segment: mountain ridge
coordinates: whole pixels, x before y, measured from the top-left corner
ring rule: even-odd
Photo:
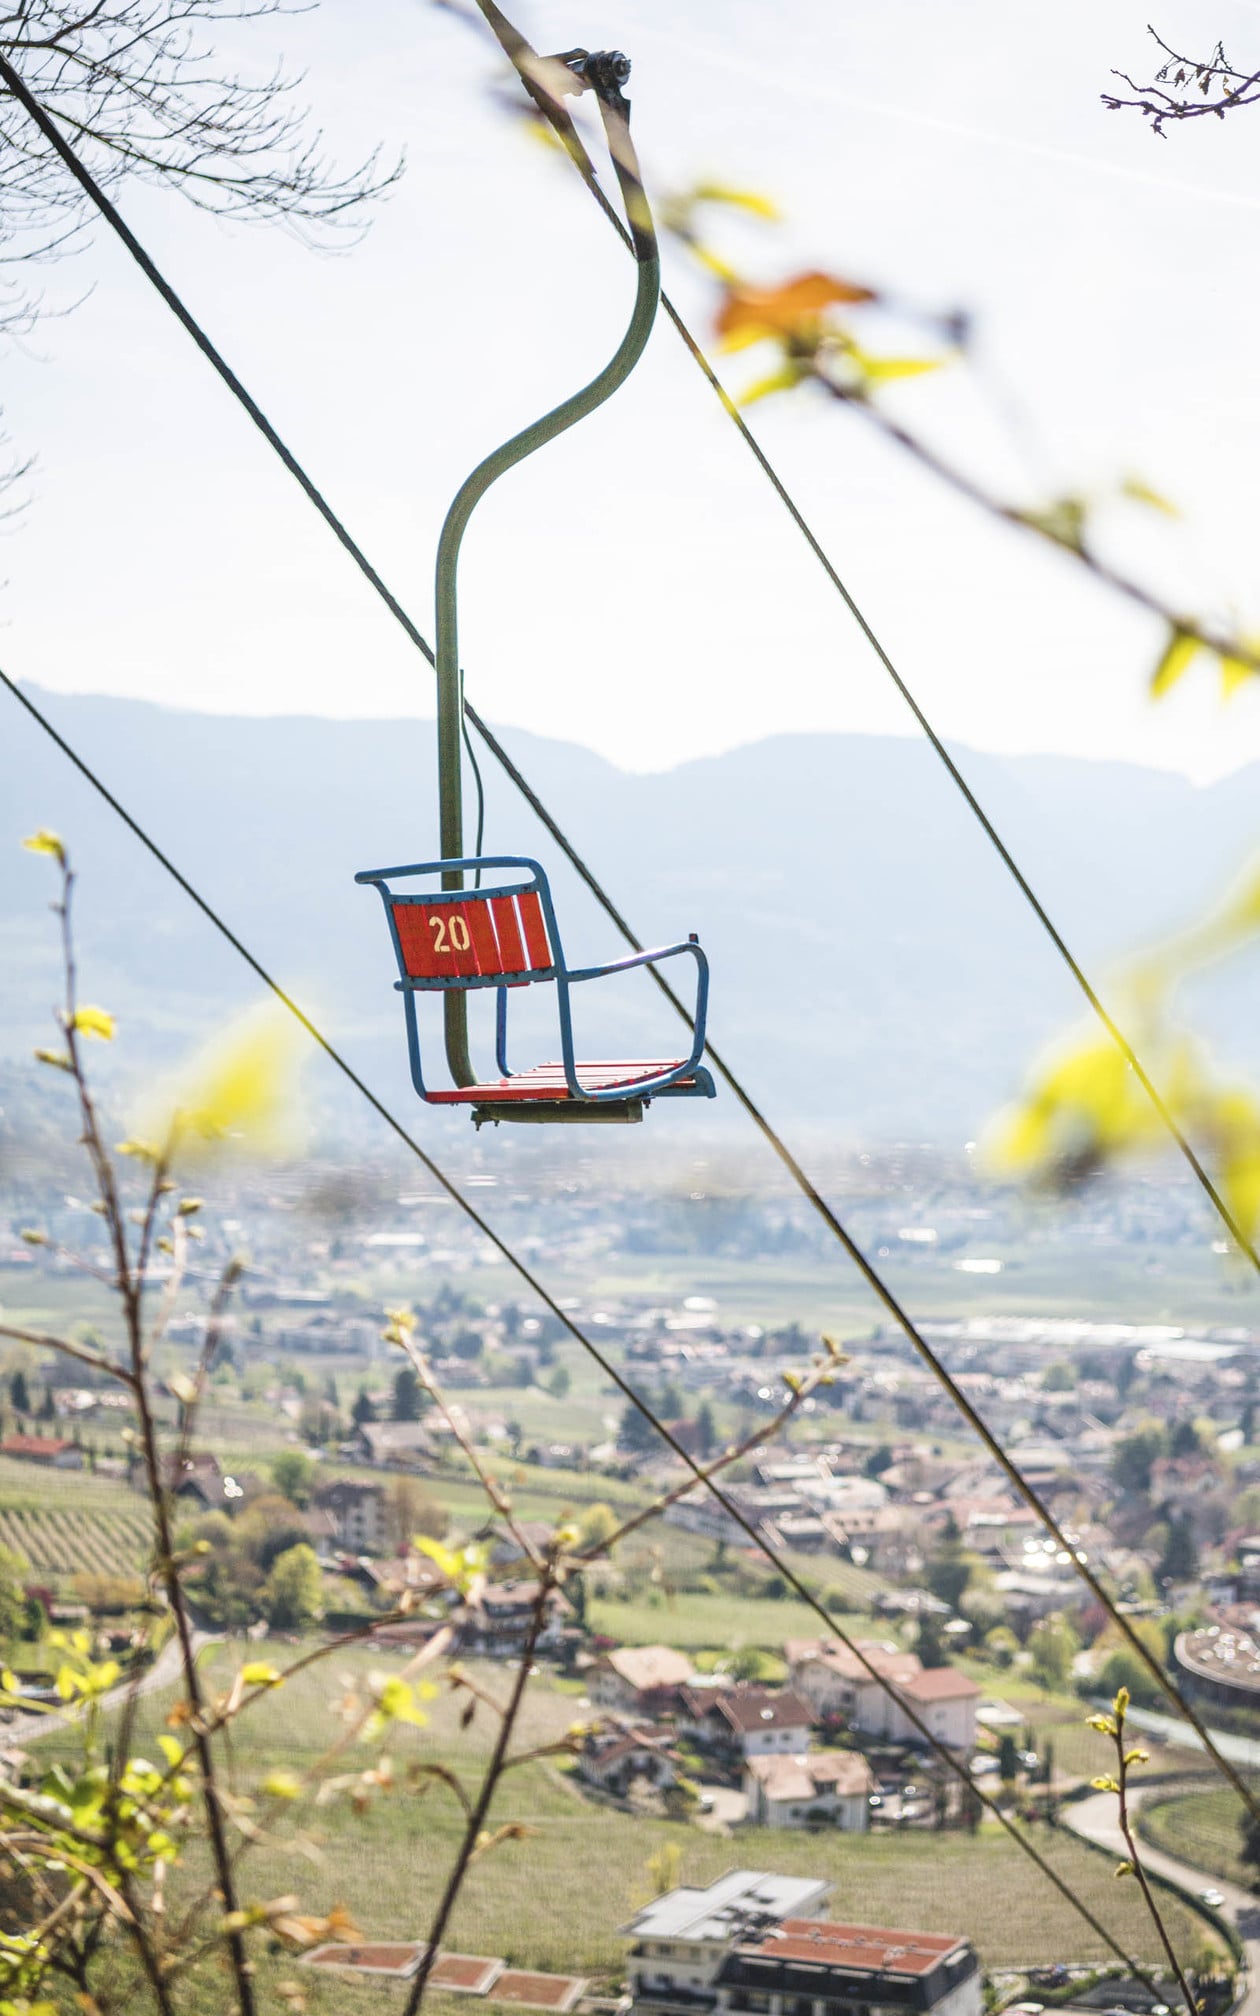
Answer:
[[[662,943],[698,928],[713,963],[713,1037],[783,1114],[858,1137],[972,1138],[1043,1042],[1081,1014],[1080,996],[929,746],[910,737],[783,734],[653,773],[625,772],[585,747],[504,728],[502,741],[647,943]],[[401,1097],[409,1097],[389,954],[375,900],[352,883],[356,869],[437,853],[432,721],[198,714],[147,701],[47,693],[25,690],[284,984],[306,992],[335,1038]],[[0,746],[0,914],[8,953],[0,973],[0,1055],[20,1056],[44,1038],[57,978],[46,866],[15,854],[20,835],[41,824],[64,832],[80,870],[79,931],[92,998],[108,999],[153,1059],[173,1052],[254,994],[257,984],[27,715],[12,708]],[[1065,935],[1099,981],[1118,957],[1179,926],[1217,900],[1260,836],[1255,763],[1207,787],[1145,766],[1050,755],[999,757],[959,747],[952,752]],[[612,928],[495,766],[486,760],[487,851],[536,853],[550,869],[569,957],[590,962],[621,951]],[[675,1044],[677,1027],[643,981],[589,990],[581,1005],[596,1055],[615,1042]],[[1188,1002],[1195,1021],[1241,1068],[1260,1066],[1245,959],[1197,984]],[[546,1002],[528,1001],[517,1053],[555,1054]]]

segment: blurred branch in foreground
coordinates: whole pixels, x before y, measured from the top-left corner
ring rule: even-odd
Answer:
[[[1240,1231],[1252,1241],[1260,1227],[1260,1098],[1248,1087],[1220,1076],[1207,1051],[1174,1017],[1176,991],[1195,971],[1254,944],[1260,932],[1260,867],[1253,867],[1221,904],[1183,932],[1132,961],[1118,979],[1126,1021],[1178,1124],[1210,1150],[1222,1191]],[[994,1124],[986,1151],[997,1170],[1060,1191],[1135,1155],[1148,1155],[1168,1144],[1164,1128],[1120,1050],[1090,1025],[1061,1042],[1035,1070],[1025,1093]]]

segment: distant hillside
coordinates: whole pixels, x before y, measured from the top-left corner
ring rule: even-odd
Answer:
[[[1078,1012],[1074,990],[930,751],[914,739],[834,736],[781,737],[652,776],[628,776],[584,749],[507,730],[504,739],[644,937],[658,943],[697,928],[714,964],[712,1031],[777,1113],[855,1136],[958,1140],[974,1135],[1037,1046]],[[38,701],[266,962],[302,995],[381,1088],[409,1100],[390,957],[376,896],[353,885],[355,870],[436,853],[432,723],[425,721],[250,720],[189,714],[129,701],[38,694]],[[81,871],[79,910],[86,994],[120,1014],[131,1060],[167,1055],[257,991],[249,975],[34,725],[10,703],[0,716],[0,1056],[19,1057],[42,1039],[57,985],[47,865],[16,852],[21,834],[48,823],[70,839]],[[1096,967],[1196,911],[1260,842],[1260,774],[1252,767],[1205,791],[1151,769],[1047,757],[1009,759],[958,751],[966,771],[1072,941]],[[622,949],[586,894],[564,871],[536,823],[487,760],[487,848],[538,853],[552,870],[569,956],[592,961]],[[607,1056],[613,1043],[673,1042],[669,1018],[641,979],[590,991],[582,1002],[588,1053]],[[1260,1070],[1253,981],[1243,968],[1213,977],[1193,1007],[1235,1061]],[[524,1062],[556,1054],[540,1005],[517,1050]],[[468,1123],[430,1115],[435,1129]]]

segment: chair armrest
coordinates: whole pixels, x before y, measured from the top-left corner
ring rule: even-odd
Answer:
[[[696,941],[688,940],[615,960],[604,965],[578,970],[565,970],[564,979],[574,984],[647,965],[684,953],[695,954],[699,967],[708,965],[702,949]]]
[[[598,1099],[612,1094],[584,1094],[576,1074],[568,997],[568,984],[628,971],[682,954],[691,954],[697,963],[695,1010],[690,1018],[693,1028],[693,1042],[687,1059],[664,1081],[650,1080],[650,1092],[695,1068],[705,1048],[709,970],[706,956],[696,939],[689,940],[629,956],[602,966],[571,972],[561,969],[557,973],[565,1074],[570,1093],[575,1098],[586,1096]]]

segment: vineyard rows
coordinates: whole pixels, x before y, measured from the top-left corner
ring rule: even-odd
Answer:
[[[80,1508],[35,1507],[19,1509],[0,1509],[0,1544],[22,1556],[34,1571],[66,1575],[85,1571],[118,1576],[135,1575],[152,1540],[141,1513],[91,1511]]]

